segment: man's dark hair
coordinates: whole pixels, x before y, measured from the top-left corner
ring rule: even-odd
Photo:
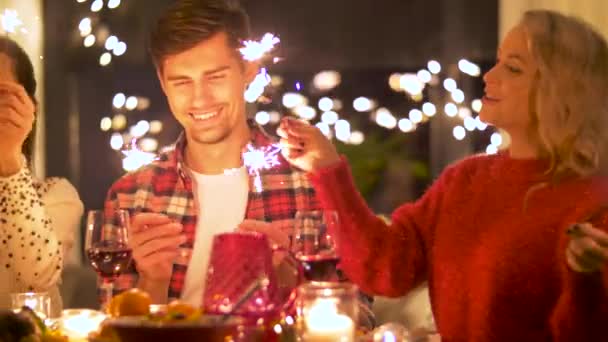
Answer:
[[[221,32],[225,32],[228,37],[228,42],[230,46],[236,49],[249,37],[250,32],[248,15],[236,0],[176,0],[158,19],[155,26],[152,30],[149,38],[150,52],[156,67],[160,68],[164,58],[187,50]]]

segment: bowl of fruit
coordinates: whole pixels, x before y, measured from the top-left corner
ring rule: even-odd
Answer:
[[[173,340],[178,341],[219,341],[217,342],[244,340],[245,332],[239,330],[240,325],[238,320],[234,319],[223,320],[221,317],[211,316],[202,316],[195,320],[173,321],[157,321],[146,318],[134,317],[127,317],[110,320],[103,325],[113,330],[118,340],[122,342],[139,341],[169,341]],[[112,341],[117,340],[113,336]]]
[[[204,314],[201,310],[181,301],[177,300],[165,305],[152,305],[148,294],[138,289],[132,289],[114,297],[108,306],[107,313],[111,316],[103,322],[100,331],[89,339],[96,342],[167,341],[182,341],[186,342],[205,341],[250,341],[250,335],[247,331],[242,319],[234,316],[229,317]]]

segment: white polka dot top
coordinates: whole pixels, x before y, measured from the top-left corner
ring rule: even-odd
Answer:
[[[17,174],[7,177],[0,177],[0,308],[10,308],[10,293],[35,291],[40,292],[50,292],[52,312],[56,314],[61,310],[62,305],[57,286],[60,279],[63,263],[63,257],[74,241],[83,211],[83,206],[75,189],[67,180],[59,178],[50,178],[42,182],[34,180],[28,168],[24,166]]]

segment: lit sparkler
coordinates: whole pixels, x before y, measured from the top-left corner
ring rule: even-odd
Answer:
[[[250,83],[245,93],[245,98],[247,102],[252,103],[256,102],[258,98],[262,95],[266,86],[271,83],[271,77],[267,73],[266,68],[261,68],[260,72],[256,76],[254,80]]]
[[[248,144],[242,156],[244,165],[246,166],[250,175],[254,176],[254,186],[259,193],[262,189],[262,184],[260,174],[260,170],[269,169],[280,164],[278,158],[278,154],[281,150],[280,144],[275,144],[259,148],[255,148],[252,144]],[[250,61],[254,61],[263,59],[267,53],[274,49],[275,45],[279,43],[280,39],[271,33],[266,33],[260,41],[245,41],[243,47],[239,49],[245,60]],[[251,103],[256,102],[258,98],[262,95],[266,86],[271,83],[271,78],[268,74],[266,68],[262,68],[248,88],[245,93],[246,100]],[[276,63],[279,59],[275,58],[272,60]]]
[[[131,149],[121,151],[125,157],[122,162],[124,170],[129,172],[134,171],[140,168],[153,162],[157,158],[156,154],[148,152],[143,151],[138,148],[136,143],[138,139],[133,139],[131,143]]]
[[[11,9],[5,9],[3,14],[0,14],[0,22],[3,30],[8,33],[15,33],[17,28],[24,24],[18,16],[18,11]]]
[[[262,59],[266,53],[270,52],[274,47],[274,46],[280,42],[280,39],[271,33],[266,33],[260,41],[256,41],[250,40],[244,42],[244,47],[239,49],[245,60],[249,61],[253,61]]]
[[[252,144],[248,144],[244,153],[243,151],[243,163],[247,168],[250,175],[254,176],[254,185],[257,191],[261,193],[262,187],[260,174],[260,170],[269,169],[280,164],[278,159],[278,155],[281,150],[280,144],[274,144],[259,148],[252,147]]]
[[[260,41],[248,40],[243,43],[243,47],[239,49],[244,59],[248,61],[254,61],[263,59],[266,55],[268,53],[274,49],[275,45],[279,43],[280,39],[271,33],[266,33]],[[271,79],[265,68],[261,68],[259,73],[247,88],[245,94],[246,101],[250,103],[255,103],[262,95],[266,86],[271,83]],[[276,58],[272,61],[279,61]]]

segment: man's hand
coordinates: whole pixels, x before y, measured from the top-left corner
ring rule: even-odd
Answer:
[[[237,230],[241,231],[258,232],[266,235],[273,249],[280,248],[286,250],[290,249],[289,230],[293,225],[293,220],[287,220],[275,222],[269,222],[245,219],[238,227]],[[281,263],[286,254],[285,252],[279,252],[274,252],[273,263],[275,266]]]
[[[186,236],[182,234],[183,226],[179,223],[174,223],[167,215],[152,213],[142,213],[135,215],[132,219],[129,234],[129,244],[132,249],[133,255],[140,278],[138,287],[149,292],[155,303],[161,303],[166,301],[167,291],[172,274],[174,262],[179,255],[179,249],[180,245],[186,242]]]

